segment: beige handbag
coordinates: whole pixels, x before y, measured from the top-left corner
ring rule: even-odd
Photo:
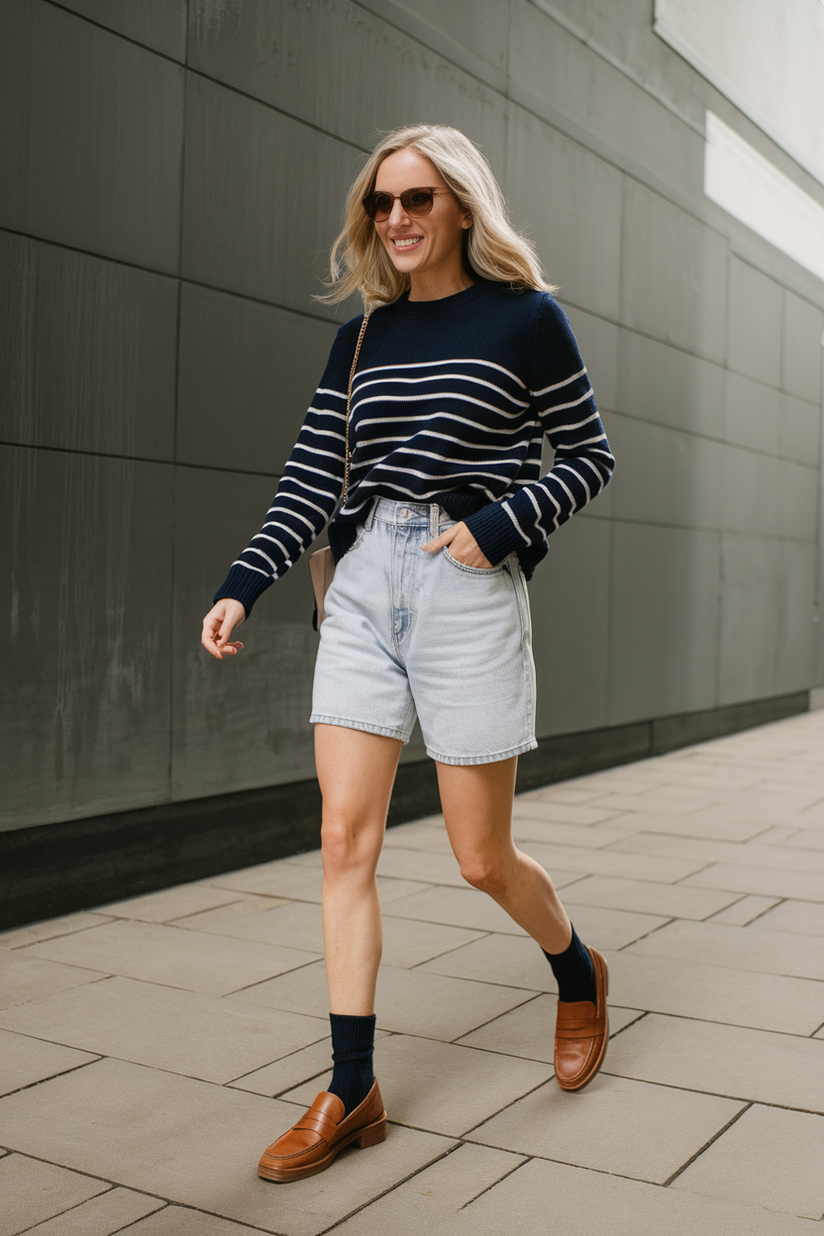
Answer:
[[[331,548],[328,546],[311,554],[309,558],[309,567],[315,602],[315,612],[313,616],[313,628],[318,631],[326,615],[324,605],[325,597],[335,573],[335,563]],[[371,311],[367,311],[364,315],[357,342],[348,383],[345,431],[345,457],[343,490],[339,509],[343,507],[347,498],[351,456],[349,441],[349,428],[352,388],[363,339]]]

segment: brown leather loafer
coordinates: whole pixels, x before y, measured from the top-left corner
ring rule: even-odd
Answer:
[[[305,1115],[288,1131],[265,1150],[258,1166],[258,1175],[268,1180],[279,1181],[298,1180],[320,1172],[329,1167],[340,1150],[355,1140],[361,1149],[384,1141],[387,1133],[387,1118],[376,1079],[366,1098],[349,1116],[345,1116],[345,1108],[340,1098],[329,1092],[321,1092]]]
[[[608,970],[604,958],[595,949],[588,949],[593,962],[596,981],[596,1001],[559,1002],[557,1012],[554,1061],[557,1081],[563,1089],[573,1091],[582,1089],[598,1072],[605,1056],[609,1032],[607,1005],[608,985]]]

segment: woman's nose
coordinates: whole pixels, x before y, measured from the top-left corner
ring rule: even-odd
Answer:
[[[401,202],[400,198],[396,198],[393,204],[388,221],[392,226],[401,226],[408,221],[408,216],[405,211]]]

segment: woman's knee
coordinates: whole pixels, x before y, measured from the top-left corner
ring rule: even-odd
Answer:
[[[497,857],[491,857],[480,855],[472,855],[463,860],[459,860],[461,874],[464,880],[473,887],[490,895],[494,896],[502,892],[508,884],[509,876],[507,865]]]
[[[373,874],[378,862],[382,841],[382,830],[372,827],[365,827],[358,821],[349,818],[346,814],[332,811],[324,811],[321,833],[321,847],[324,872],[327,877],[363,871]]]

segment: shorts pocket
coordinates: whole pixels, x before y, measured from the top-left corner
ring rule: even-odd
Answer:
[[[503,573],[506,568],[506,560],[497,566],[489,568],[479,568],[470,566],[460,562],[453,558],[445,546],[443,552],[446,560],[454,567],[460,571],[473,575],[489,577]]]

